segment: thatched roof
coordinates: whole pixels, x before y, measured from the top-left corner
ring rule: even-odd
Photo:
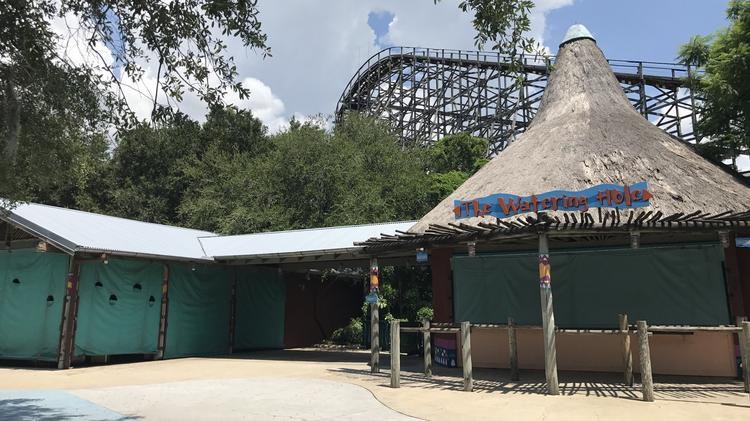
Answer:
[[[538,112],[528,130],[515,142],[488,163],[412,227],[408,233],[419,234],[429,231],[430,226],[446,226],[459,223],[471,226],[490,223],[499,224],[493,217],[474,217],[456,220],[453,212],[455,200],[469,200],[498,193],[505,193],[523,196],[557,190],[577,191],[601,184],[631,184],[646,181],[652,196],[649,206],[642,209],[652,215],[689,215],[724,214],[728,211],[747,211],[750,207],[750,188],[730,173],[701,157],[689,146],[667,134],[649,122],[633,108],[593,38],[585,29],[578,28],[561,46]],[[545,217],[564,219],[564,212],[550,212]],[[507,220],[536,216],[532,213],[513,217]]]

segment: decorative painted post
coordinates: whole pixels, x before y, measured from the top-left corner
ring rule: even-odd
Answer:
[[[379,309],[377,299],[375,302],[370,304],[371,316],[371,369],[371,373],[379,373],[379,354],[380,350],[379,339]],[[370,295],[377,295],[379,287],[379,271],[377,258],[373,257],[370,260]]]
[[[74,343],[77,313],[78,311],[78,288],[80,268],[77,258],[74,253],[70,259],[69,273],[66,278],[66,289],[65,298],[63,304],[63,315],[61,324],[58,354],[58,369],[67,369],[71,367],[74,350]]]
[[[162,290],[160,308],[160,320],[157,345],[157,359],[163,359],[165,354],[167,323],[168,301],[169,271],[169,266],[165,264],[163,268],[162,286]]]
[[[559,395],[559,389],[557,372],[556,357],[555,327],[551,284],[551,271],[549,253],[548,239],[546,233],[539,233],[539,274],[540,290],[542,313],[543,333],[545,352],[545,373],[548,390],[549,395]]]

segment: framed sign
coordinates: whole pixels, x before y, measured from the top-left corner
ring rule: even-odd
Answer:
[[[585,211],[590,208],[605,207],[622,209],[627,208],[636,208],[648,206],[652,196],[648,189],[646,181],[628,185],[601,184],[581,191],[568,191],[558,190],[527,196],[499,193],[484,197],[467,200],[455,200],[453,211],[456,219],[491,216],[498,218],[505,218],[516,215],[531,212],[560,211]]]

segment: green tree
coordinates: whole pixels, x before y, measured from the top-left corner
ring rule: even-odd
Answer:
[[[29,181],[11,179],[23,172],[16,160],[23,149],[27,160],[46,160],[42,156],[32,158],[29,154],[74,154],[59,150],[65,146],[84,151],[88,145],[70,145],[72,140],[91,139],[110,129],[125,130],[139,124],[124,95],[123,77],[136,82],[142,82],[147,62],[158,63],[155,86],[148,86],[153,94],[152,119],[162,120],[171,115],[186,92],[191,92],[210,105],[221,105],[223,94],[232,90],[245,99],[250,92],[237,81],[238,72],[232,57],[226,54],[226,38],[238,39],[248,48],[269,54],[266,35],[261,31],[256,0],[197,0],[168,2],[144,0],[10,0],[0,2],[0,147],[2,154],[0,192],[3,196],[28,196],[27,192],[15,192],[11,190]],[[85,55],[95,59],[82,62],[64,55],[62,46],[75,39]],[[55,153],[47,149],[34,149],[42,143],[30,140],[30,133],[52,139],[68,138],[54,146]],[[43,171],[37,179],[40,183],[51,184],[67,174]],[[53,31],[53,21],[62,17],[70,27],[67,35]],[[114,62],[107,61],[98,48],[106,45],[114,56]],[[23,116],[37,116],[33,120]],[[166,97],[158,98],[161,91]]]
[[[486,158],[489,145],[487,140],[464,133],[446,136],[439,140],[429,151],[430,187],[428,195],[431,204],[435,205],[454,191],[487,162]]]
[[[710,142],[699,146],[699,150],[708,157],[717,160],[732,159],[733,163],[739,153],[750,147],[750,126],[748,120],[750,116],[750,0],[731,0],[727,10],[729,27],[719,31],[711,37],[696,36],[679,49],[679,58],[682,63],[704,69],[705,74],[692,73],[689,79],[691,86],[702,99],[700,106],[701,119],[694,129],[702,136],[709,138]]]

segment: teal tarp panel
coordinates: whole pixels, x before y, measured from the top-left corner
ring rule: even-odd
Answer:
[[[551,254],[552,293],[556,324],[563,327],[612,327],[616,325],[618,313],[627,313],[630,320],[646,320],[651,324],[672,324],[713,325],[730,323],[723,269],[723,252],[719,245],[687,245],[678,247],[659,247],[635,249],[586,250]],[[505,323],[510,315],[520,324],[541,324],[537,254],[481,255],[473,257],[455,257],[453,261],[454,283],[454,307],[456,321],[469,321],[477,323]]]
[[[79,304],[75,343],[75,355],[95,355],[140,354],[156,353],[160,315],[161,287],[164,265],[152,262],[109,258],[107,265],[100,261],[82,263],[79,287]]]
[[[0,358],[16,358],[46,360],[56,360],[59,343],[59,336],[66,281],[69,264],[69,257],[63,254],[38,252],[25,249],[0,252]]]
[[[234,274],[232,269],[213,266],[198,266],[194,268],[184,265],[170,265],[169,287],[168,298],[169,296],[165,357],[169,358],[187,356],[224,354],[228,352],[229,346],[230,312],[231,308],[231,286]]]
[[[280,276],[277,269],[258,267],[238,268],[237,277],[235,319],[235,350],[264,349],[279,349],[284,347],[284,322],[286,291],[285,282]]]

